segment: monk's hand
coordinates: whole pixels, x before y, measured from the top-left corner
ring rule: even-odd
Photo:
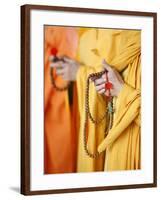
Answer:
[[[51,63],[50,67],[55,67],[56,69],[56,74],[61,76],[64,80],[71,81],[75,81],[76,79],[76,75],[80,65],[78,62],[72,59],[65,57],[61,57],[61,61]]]
[[[121,90],[123,86],[124,82],[122,78],[118,72],[114,69],[104,60],[102,62],[103,68],[108,72],[105,72],[101,77],[94,79],[93,79],[95,86],[96,90],[99,94],[103,94],[107,96],[111,95],[112,96],[118,96],[118,95]],[[107,73],[108,78],[108,82],[112,83],[112,88],[110,89],[110,93],[109,95],[109,90],[106,89],[105,85],[107,81],[106,73]]]

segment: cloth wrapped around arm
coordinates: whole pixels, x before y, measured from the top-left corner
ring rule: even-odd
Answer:
[[[137,119],[140,114],[140,91],[133,88],[125,83],[117,99],[118,105],[119,108],[117,108],[115,122],[112,128],[106,137],[98,147],[98,151],[101,152],[105,150],[107,148],[109,149],[111,146],[126,129],[130,124],[136,120],[138,121]]]

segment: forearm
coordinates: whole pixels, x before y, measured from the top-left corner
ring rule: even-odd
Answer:
[[[131,123],[136,121],[136,119],[138,124],[138,117],[140,113],[140,93],[139,91],[132,88],[126,84],[124,84],[124,85],[118,96],[117,100],[118,102],[117,103],[118,107],[116,107],[116,111],[115,115],[116,115],[112,129],[109,132],[107,136],[99,146],[98,149],[99,152],[101,152],[107,148],[110,148],[111,146],[115,141],[126,129]]]

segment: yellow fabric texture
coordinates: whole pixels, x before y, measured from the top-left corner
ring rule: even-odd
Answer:
[[[77,84],[79,108],[80,120],[80,126],[78,144],[77,172],[84,172],[108,170],[123,170],[140,169],[140,101],[141,95],[140,88],[141,84],[140,59],[141,49],[140,45],[141,33],[140,31],[132,30],[99,29],[98,29],[89,29],[91,30],[84,31],[80,39],[78,53],[79,62],[83,63],[77,74]],[[106,120],[97,126],[93,124],[88,120],[88,129],[86,132],[88,139],[87,145],[90,152],[94,152],[97,150],[102,153],[98,159],[93,159],[87,156],[83,147],[83,131],[85,119],[85,97],[86,81],[90,73],[101,71],[102,67],[101,62],[105,58],[107,62],[121,74],[124,81],[124,85],[117,98],[115,96],[115,110],[113,127],[105,138],[105,127],[109,124]],[[91,82],[90,89],[90,109],[93,116],[97,118],[105,112],[105,97],[96,93],[95,86]]]

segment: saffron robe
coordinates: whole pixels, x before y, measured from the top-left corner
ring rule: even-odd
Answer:
[[[141,49],[140,44],[141,32],[133,30],[98,29],[90,29],[83,33],[80,39],[78,53],[79,61],[83,63],[77,74],[77,84],[80,119],[80,125],[78,145],[77,172],[82,172],[118,170],[125,170],[140,169],[140,100],[141,96],[140,85],[141,81],[140,62]],[[101,153],[98,159],[91,159],[86,153],[83,146],[83,133],[85,118],[85,95],[86,81],[90,73],[102,71],[102,59],[106,59],[107,63],[117,70],[121,74],[124,81],[123,87],[117,97],[115,97],[115,110],[113,126],[106,137],[105,134],[105,129],[108,124],[108,121],[104,120],[101,124],[97,126],[93,124],[88,120],[88,129],[86,133],[88,136],[87,146],[90,152],[98,151]],[[92,115],[96,118],[103,114],[106,108],[105,99],[102,95],[97,94],[96,90],[93,84],[90,85],[90,108]]]
[[[78,40],[77,31],[73,28],[45,26],[45,47],[44,51],[45,53],[44,74],[45,72],[44,79],[45,88],[44,95],[45,93],[44,102],[44,145],[45,149],[44,156],[44,170],[45,174],[59,173],[74,172],[76,171],[76,132],[74,111],[76,106],[75,101],[71,107],[69,105],[68,91],[59,92],[54,89],[51,83],[50,76],[50,65],[49,58],[51,50],[54,47],[58,49],[58,56],[64,55],[74,59],[76,55]],[[54,74],[54,79],[56,80],[56,84],[61,87],[66,84],[61,77]],[[75,91],[73,92],[74,99],[77,99]]]

